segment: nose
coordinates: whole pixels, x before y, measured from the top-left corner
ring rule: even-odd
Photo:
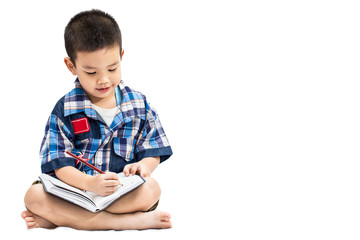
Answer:
[[[109,79],[106,75],[107,74],[101,74],[97,80],[97,84],[99,85],[103,85],[107,84],[110,80]]]

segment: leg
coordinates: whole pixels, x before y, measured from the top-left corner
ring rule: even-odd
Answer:
[[[49,221],[41,217],[34,214],[31,211],[27,210],[26,210],[21,213],[21,216],[25,221],[28,229],[35,228],[41,228],[39,227],[50,229],[56,228],[57,226]]]
[[[161,192],[159,185],[155,179],[150,177],[145,177],[146,182],[138,188],[130,192],[122,197],[116,201],[105,210],[110,213],[114,213],[118,214],[127,213],[137,212],[139,211],[144,212],[151,208],[159,199]]]
[[[45,223],[54,226],[64,226],[77,229],[90,230],[103,229],[101,230],[110,229],[118,230],[133,229],[164,228],[171,228],[170,214],[160,211],[156,211],[148,213],[115,214],[107,212],[93,213],[75,205],[49,194],[45,192],[41,184],[38,184],[31,187],[26,194],[25,199],[25,203],[30,212],[25,212],[21,215],[26,215],[33,214],[32,217],[25,217],[28,218],[33,218],[34,222],[27,228],[38,227],[48,227],[41,225]]]
[[[56,225],[46,219],[43,218],[37,215],[32,212],[26,207],[28,209],[21,213],[21,216],[25,221],[28,229],[35,228],[40,228],[38,227],[51,229],[57,227]],[[29,195],[34,195],[38,187],[35,187],[37,183],[34,182],[34,183],[30,188],[26,194],[24,200],[26,205],[33,197]]]

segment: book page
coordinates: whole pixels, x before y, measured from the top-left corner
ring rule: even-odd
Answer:
[[[95,212],[102,210],[123,195],[136,188],[145,182],[145,181],[142,177],[137,175],[127,177],[122,173],[118,173],[119,180],[124,186],[118,186],[117,190],[112,194],[104,197],[92,192],[87,191],[83,191],[65,183],[60,180],[46,174],[42,174],[40,177],[46,191],[59,197],[78,205],[87,209],[90,211]]]
[[[122,173],[118,173],[119,178],[119,181],[124,185],[122,186],[118,186],[117,190],[112,194],[104,197],[92,192],[87,191],[88,196],[91,197],[91,198],[99,209],[103,209],[104,206],[108,206],[109,204],[117,199],[121,196],[125,194],[144,183],[145,179],[144,181],[140,176],[136,175],[131,175],[127,177]]]
[[[94,206],[94,204],[90,196],[88,196],[86,192],[79,189],[63,182],[58,179],[57,179],[46,174],[42,174],[41,177],[41,179],[48,181],[53,185],[59,188],[61,188],[56,190],[55,189],[51,191],[56,191],[61,192],[61,189],[64,191],[68,192],[70,191],[82,196],[82,198],[86,198],[86,202],[89,202],[93,204]],[[50,184],[48,187],[51,188]],[[74,194],[73,194],[74,196],[76,195]]]

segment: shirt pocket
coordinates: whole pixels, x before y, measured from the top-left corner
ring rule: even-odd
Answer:
[[[114,152],[121,157],[126,161],[129,162],[133,160],[134,160],[134,155],[135,149],[136,139],[132,138],[128,138],[116,137],[113,140],[114,148]]]

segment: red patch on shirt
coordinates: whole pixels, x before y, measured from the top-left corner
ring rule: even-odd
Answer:
[[[74,120],[71,121],[71,122],[74,129],[74,133],[77,134],[88,132],[90,131],[90,128],[88,120],[86,117],[78,119]]]

